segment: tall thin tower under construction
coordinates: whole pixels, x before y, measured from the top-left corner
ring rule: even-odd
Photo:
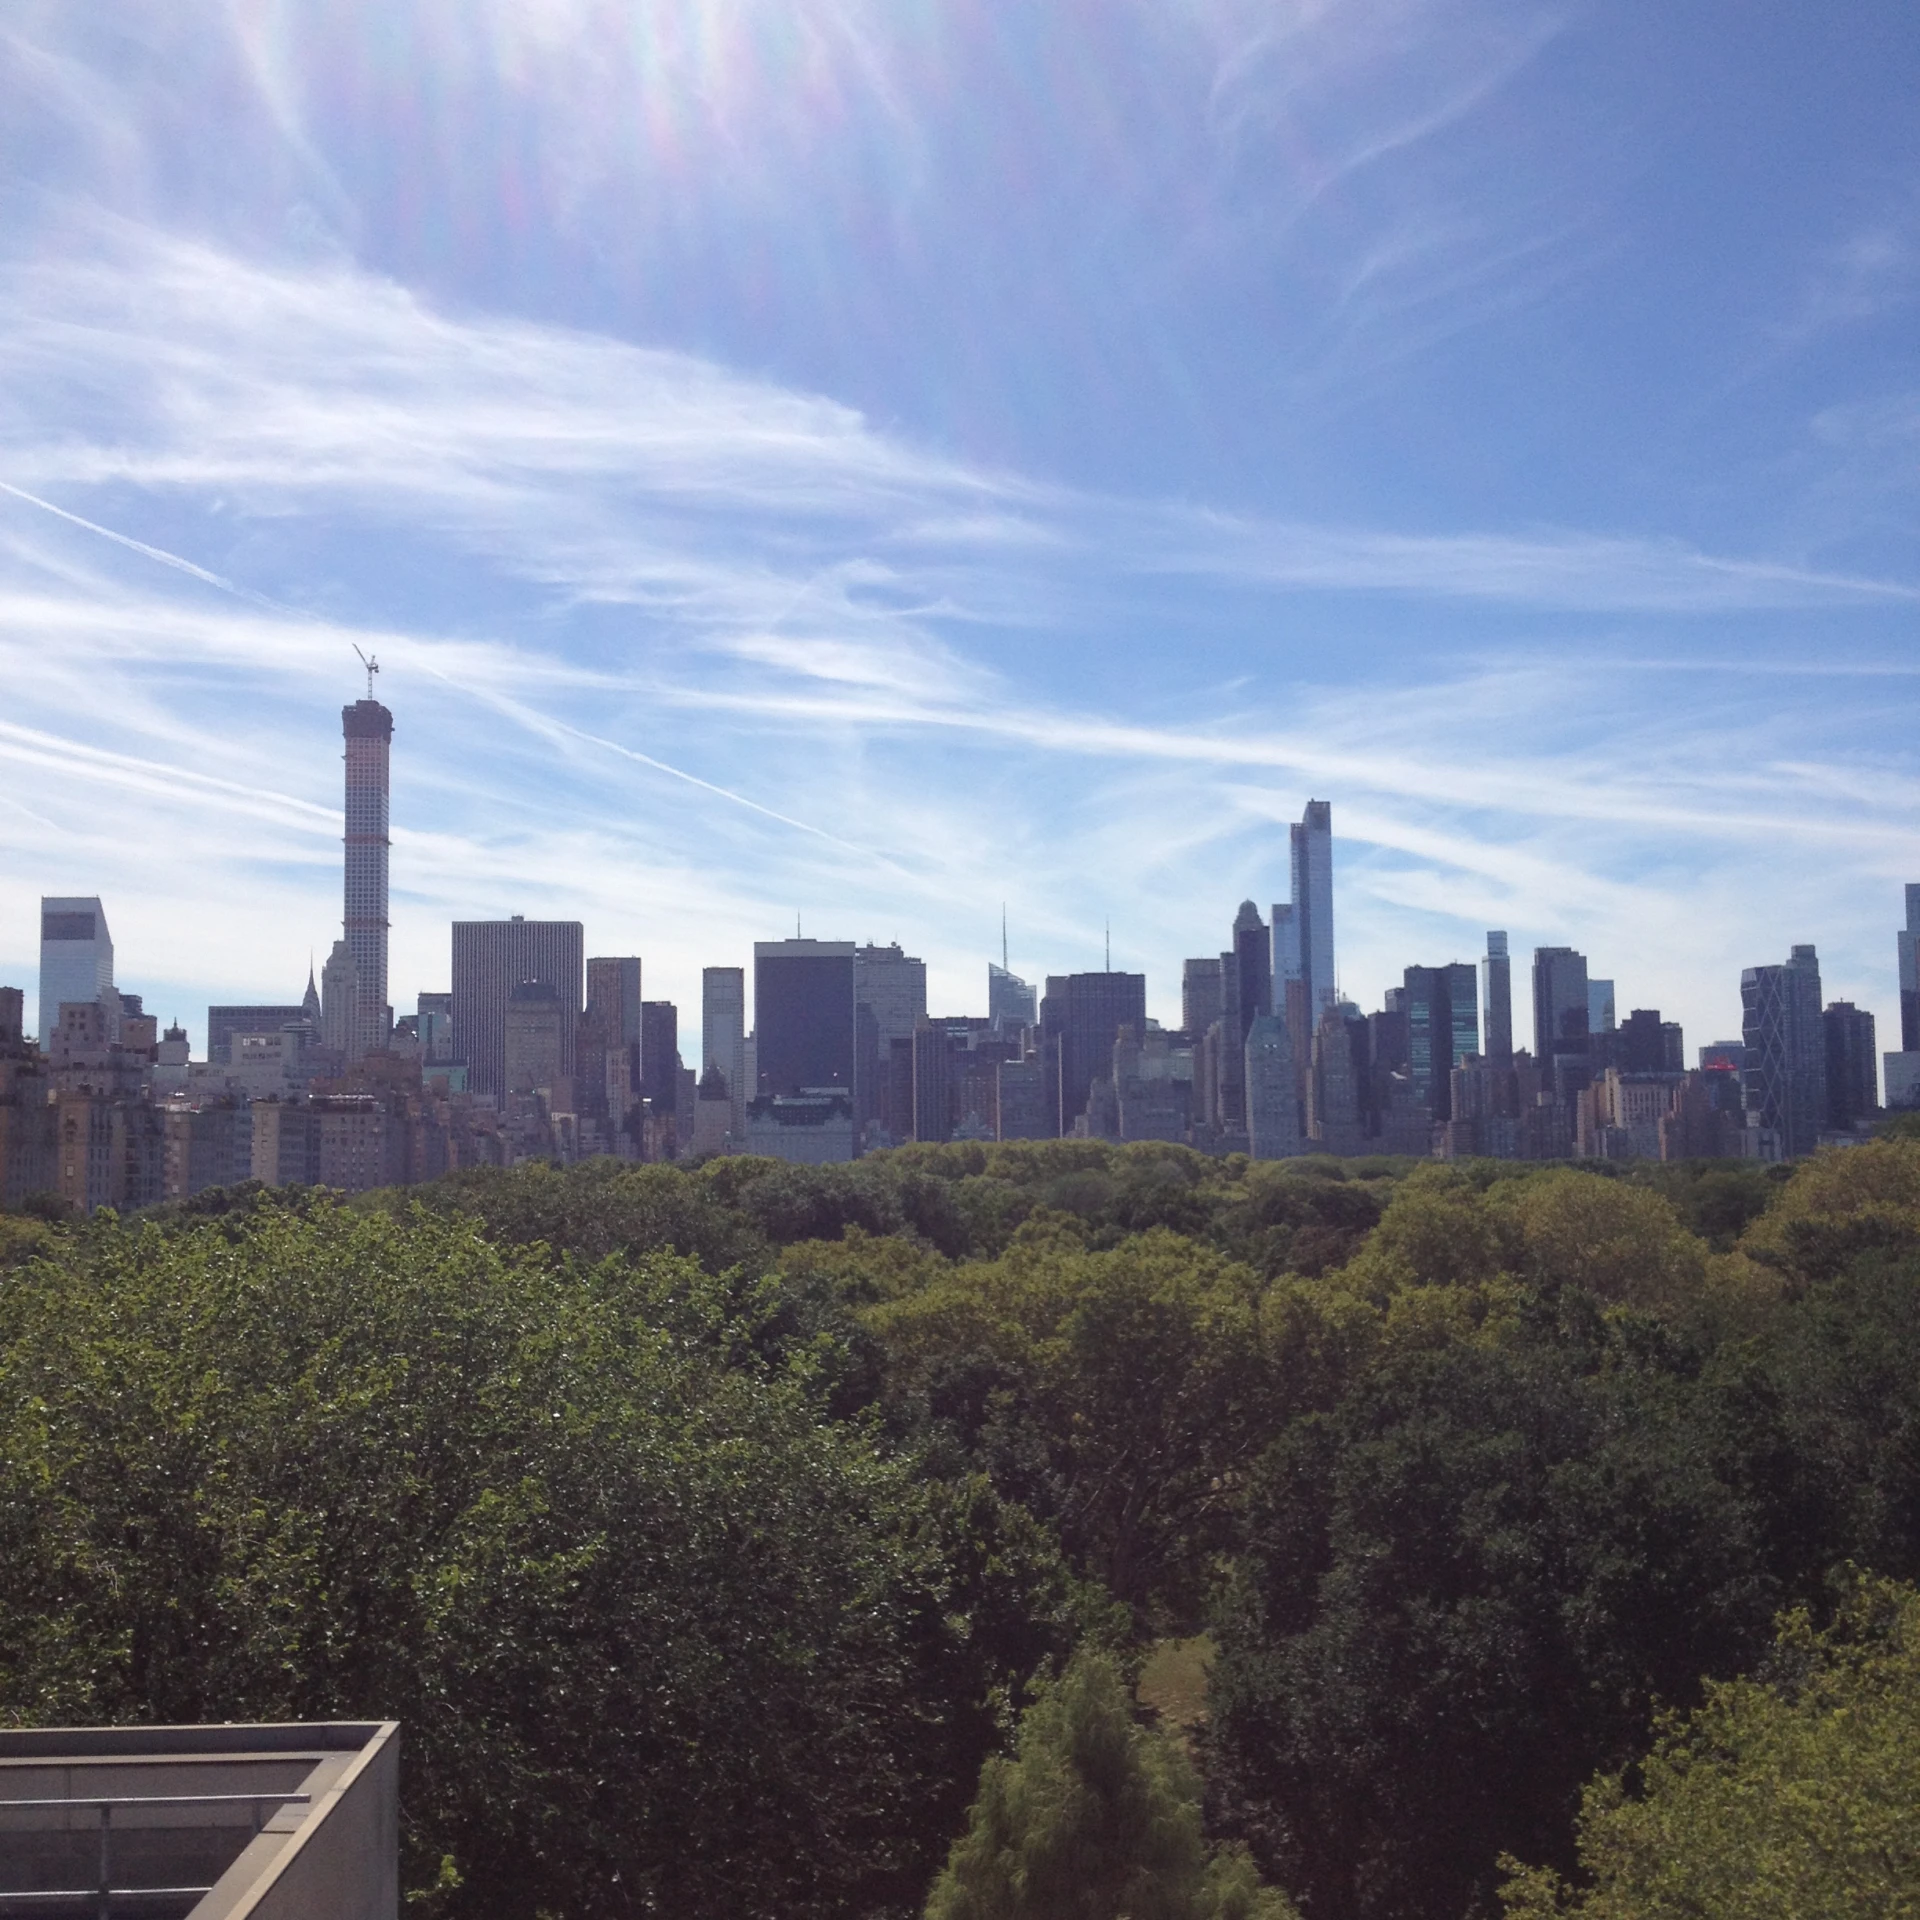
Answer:
[[[355,1008],[348,1055],[354,1059],[388,1046],[391,1027],[388,987],[389,758],[393,724],[391,712],[372,698],[372,677],[378,665],[368,660],[368,697],[343,708],[345,786],[344,941],[353,962]]]

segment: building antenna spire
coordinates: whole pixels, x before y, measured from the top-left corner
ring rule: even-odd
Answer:
[[[1111,973],[1111,955],[1110,918],[1105,923],[1105,970]]]
[[[373,685],[374,677],[380,670],[377,658],[369,655],[354,642],[354,650],[358,656],[367,674],[367,698],[370,702],[373,698]]]
[[[1003,953],[1002,972],[1010,971],[1007,932],[1007,918],[1006,905],[1003,900],[1002,915]]]

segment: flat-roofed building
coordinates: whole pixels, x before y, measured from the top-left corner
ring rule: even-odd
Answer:
[[[534,921],[517,916],[505,921],[454,921],[452,928],[452,1023],[456,1047],[467,1065],[467,1086],[472,1093],[502,1096],[506,1093],[505,1029],[508,1002],[515,987],[541,980],[555,988],[565,1013],[561,1036],[561,1076],[570,1081],[574,1075],[577,1029],[584,992],[584,927],[579,921]]]
[[[850,1093],[837,1088],[807,1090],[793,1095],[763,1096],[749,1103],[746,1144],[748,1153],[805,1164],[825,1164],[852,1161],[855,1148],[853,1105]]]
[[[307,1009],[302,1005],[236,1005],[209,1006],[207,1010],[207,1035],[206,1058],[211,1065],[224,1066],[230,1063],[232,1041],[237,1036],[247,1034],[277,1034],[287,1027],[308,1020]]]
[[[251,1920],[398,1920],[398,1726],[391,1721],[317,1724],[104,1727],[0,1730],[0,1905],[21,1914],[138,1914],[168,1920],[210,1920],[243,1914]]]
[[[41,901],[41,935],[39,980],[38,1039],[43,1049],[48,1048],[63,1004],[96,1001],[113,987],[113,948],[101,900],[97,897],[43,897]]]
[[[787,1097],[808,1090],[843,1088],[851,1095],[855,1085],[855,943],[798,939],[755,943],[755,1017],[758,1093]]]

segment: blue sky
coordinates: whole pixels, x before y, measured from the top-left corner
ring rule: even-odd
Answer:
[[[292,997],[338,931],[338,713],[368,647],[395,715],[393,981],[397,1007],[446,980],[448,920],[513,912],[583,918],[590,952],[642,953],[647,987],[697,1025],[698,973],[787,931],[903,941],[927,957],[936,1010],[980,1010],[1003,900],[1027,976],[1113,963],[1147,971],[1152,1012],[1177,1020],[1180,957],[1219,950],[1239,900],[1285,895],[1285,826],[1312,796],[1333,802],[1342,984],[1369,1008],[1405,965],[1474,957],[1486,927],[1583,948],[1628,1006],[1658,1005],[1698,1042],[1737,1030],[1739,968],[1817,942],[1829,987],[1893,1022],[1899,885],[1919,877],[1920,11],[1905,3],[1545,6],[1440,0],[263,0],[15,0],[0,30],[0,978],[34,987],[37,896],[101,893],[127,984],[198,1034],[209,1000]]]

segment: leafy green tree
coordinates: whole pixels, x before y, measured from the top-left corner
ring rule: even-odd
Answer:
[[[937,1450],[944,1439],[957,1460],[987,1472],[1004,1493],[1054,1522],[1077,1568],[1157,1624],[1179,1625],[1197,1617],[1213,1555],[1228,1544],[1238,1477],[1282,1421],[1284,1381],[1263,1310],[1264,1289],[1247,1269],[1160,1228],[1108,1250],[1090,1250],[1073,1223],[1043,1212],[1029,1217],[1000,1261],[951,1266],[917,1291],[869,1309],[865,1322],[885,1350],[890,1403],[908,1431],[927,1430]]]
[[[1198,1779],[1174,1742],[1137,1724],[1119,1670],[1109,1658],[1084,1652],[1022,1718],[1014,1757],[987,1760],[967,1833],[956,1844],[926,1906],[926,1920],[1285,1920],[1291,1910],[1280,1895],[1261,1886],[1244,1856],[1210,1848],[1202,1831]]]
[[[1920,1591],[1881,1579],[1858,1583],[1834,1628],[1817,1632],[1804,1609],[1784,1618],[1768,1676],[1708,1684],[1705,1703],[1691,1715],[1664,1717],[1633,1792],[1621,1775],[1605,1775],[1585,1790],[1579,1824],[1579,1857],[1586,1885],[1577,1893],[1555,1872],[1509,1861],[1501,1896],[1510,1920],[1791,1920],[1844,1915],[1853,1920],[1903,1920],[1920,1908]]]
[[[1824,1152],[1797,1166],[1772,1207],[1740,1238],[1740,1253],[1783,1276],[1793,1286],[1806,1286],[1839,1277],[1860,1254],[1874,1251],[1904,1253],[1920,1250],[1920,1140],[1890,1138],[1843,1150]]]
[[[1330,1410],[1293,1420],[1249,1477],[1242,1541],[1218,1623],[1206,1757],[1216,1813],[1316,1920],[1379,1920],[1460,1914],[1491,1895],[1501,1850],[1564,1862],[1580,1782],[1636,1750],[1655,1699],[1686,1699],[1704,1671],[1732,1672],[1758,1652],[1779,1593],[1768,1579],[1753,1498],[1726,1480],[1654,1327],[1582,1310],[1578,1299],[1471,1319],[1461,1290],[1415,1290],[1404,1299],[1454,1310],[1390,1316],[1388,1342]]]
[[[395,1716],[405,1724],[405,1877],[423,1893],[449,1858],[456,1874],[427,1910],[528,1920],[543,1908],[577,1915],[904,1916],[916,1910],[999,1728],[997,1702],[1078,1635],[1077,1598],[1045,1533],[980,1481],[930,1482],[823,1407],[815,1350],[763,1341],[753,1292],[669,1254],[584,1263],[486,1240],[470,1215],[357,1211],[310,1199],[158,1228],[99,1223],[0,1278],[0,1718],[26,1722]]]
[[[1682,1226],[1670,1202],[1657,1192],[1569,1168],[1558,1168],[1523,1179],[1504,1181],[1489,1189],[1488,1206],[1518,1241],[1509,1252],[1521,1277],[1541,1288],[1573,1287],[1600,1301],[1655,1310],[1685,1310],[1699,1300],[1704,1283],[1707,1246]]]

